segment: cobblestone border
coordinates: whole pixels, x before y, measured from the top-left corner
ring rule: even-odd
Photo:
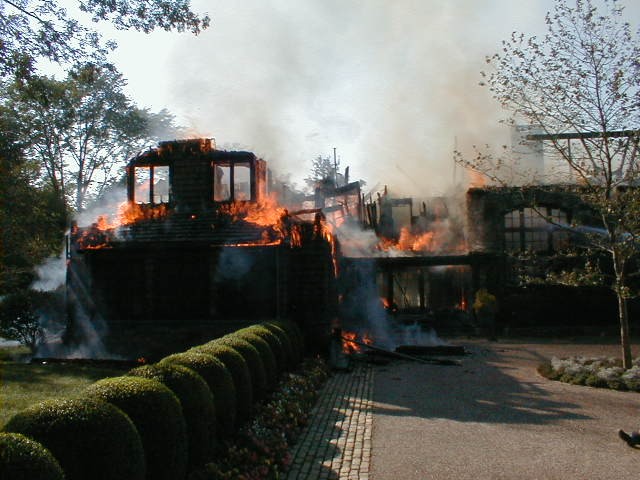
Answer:
[[[352,371],[334,373],[324,386],[317,403],[312,412],[311,423],[303,433],[292,451],[292,465],[286,477],[287,480],[368,480],[371,455],[373,372],[371,365],[357,364]]]

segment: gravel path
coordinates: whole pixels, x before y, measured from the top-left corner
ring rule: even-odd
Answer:
[[[535,369],[540,362],[553,356],[590,355],[620,356],[617,345],[544,343],[526,342],[462,342],[472,353],[462,359],[463,366],[437,366],[397,361],[375,369],[371,480],[480,479],[577,479],[621,480],[640,477],[640,450],[630,448],[617,437],[617,429],[640,429],[640,394],[574,386],[550,381],[538,375]]]

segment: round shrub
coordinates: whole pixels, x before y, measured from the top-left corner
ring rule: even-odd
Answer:
[[[192,348],[189,352],[203,353],[214,356],[224,364],[230,373],[232,377],[236,392],[237,421],[240,425],[250,418],[252,409],[253,399],[253,393],[248,365],[242,356],[234,349],[226,345],[211,342]]]
[[[264,365],[258,350],[247,341],[234,334],[230,334],[218,339],[214,341],[230,347],[239,352],[245,360],[248,366],[252,385],[254,400],[260,400],[266,396],[267,386],[267,379]]]
[[[143,447],[137,431],[129,417],[118,408],[103,401],[83,398],[62,400],[58,399],[45,401],[31,406],[12,417],[4,428],[6,432],[20,433],[38,442],[50,451],[60,464],[67,480],[143,480],[145,476],[145,465]]]
[[[128,415],[139,432],[145,454],[147,478],[155,480],[162,479],[170,480],[181,479],[186,476],[187,456],[187,438],[185,422],[180,404],[173,392],[159,382],[145,378],[124,376],[103,379],[89,386],[86,391],[87,397],[106,401],[118,407]]]
[[[304,356],[305,351],[304,336],[297,323],[285,320],[277,320],[268,322],[284,330],[288,334],[291,339],[292,345],[294,349],[294,353],[296,356],[296,364],[300,362]]]
[[[203,378],[193,370],[178,364],[171,364],[161,365],[147,365],[131,370],[128,375],[147,378],[158,381],[169,388],[176,396],[180,402],[187,429],[188,443],[188,471],[204,464],[211,460],[217,447],[216,426],[216,416],[213,396],[208,386]]]
[[[262,325],[255,325],[238,330],[238,333],[250,333],[259,337],[266,341],[269,345],[276,360],[277,372],[278,375],[286,370],[287,354],[281,341],[278,336]]]
[[[236,332],[235,335],[240,338],[250,343],[259,353],[264,367],[268,389],[271,389],[277,383],[278,377],[278,373],[275,356],[269,344],[265,340],[253,333],[245,331],[241,332]]]
[[[15,480],[64,480],[64,474],[58,462],[46,448],[37,442],[17,433],[0,433],[0,478]]]
[[[218,427],[218,433],[221,438],[229,436],[235,429],[237,406],[237,392],[230,371],[223,362],[213,356],[200,352],[190,351],[171,355],[162,359],[159,365],[166,365],[177,364],[191,369],[203,378],[213,396]]]
[[[277,336],[281,342],[285,350],[287,359],[287,369],[293,369],[298,363],[297,357],[298,357],[297,353],[294,346],[294,341],[287,332],[280,327],[270,322],[266,322],[261,325]]]

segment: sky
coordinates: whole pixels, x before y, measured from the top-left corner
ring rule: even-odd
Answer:
[[[192,2],[193,10],[210,14],[212,26],[199,35],[159,32],[148,35],[100,28],[105,36],[116,40],[120,46],[110,57],[128,81],[128,93],[138,105],[157,111],[166,107],[193,136],[214,137],[219,148],[249,150],[268,161],[271,168],[300,185],[316,156],[332,156],[335,148],[342,167],[350,166],[351,178],[366,180],[365,192],[386,184],[396,194],[423,197],[446,194],[454,182],[463,180],[463,172],[453,166],[453,149],[468,150],[472,144],[500,145],[507,142],[510,134],[498,121],[506,116],[485,87],[479,86],[481,70],[486,68],[485,57],[496,52],[513,31],[542,36],[545,28],[544,15],[552,6],[552,1],[472,0],[299,0],[295,2],[280,0],[200,0]],[[640,18],[640,6],[633,0],[627,0],[627,14],[635,19]]]

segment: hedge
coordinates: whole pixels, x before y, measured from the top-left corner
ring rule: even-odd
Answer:
[[[298,363],[298,354],[296,349],[294,346],[294,339],[290,335],[290,334],[283,329],[281,327],[269,322],[263,322],[261,325],[277,336],[285,349],[287,361],[287,369],[290,370],[294,368]]]
[[[203,378],[193,370],[178,364],[172,365],[168,364],[164,365],[153,364],[139,367],[130,371],[128,375],[147,378],[158,381],[169,388],[176,396],[180,402],[187,429],[188,444],[188,470],[192,470],[213,459],[218,444],[216,433],[216,415],[213,396],[208,386]]]
[[[266,396],[267,386],[267,379],[264,365],[261,358],[260,354],[256,348],[248,342],[235,334],[230,334],[213,341],[231,347],[240,353],[245,360],[249,368],[254,401],[262,399]]]
[[[0,433],[0,478],[14,480],[64,480],[63,470],[58,462],[46,448],[37,442],[17,433]]]
[[[248,333],[259,337],[266,341],[269,345],[275,358],[278,375],[279,374],[287,369],[287,354],[282,342],[278,336],[262,325],[252,325],[254,326],[247,327],[237,331],[238,334],[243,334]]]
[[[250,418],[253,404],[253,393],[249,368],[246,361],[237,351],[230,347],[222,344],[210,342],[209,343],[193,347],[189,352],[203,353],[214,356],[226,366],[232,377],[236,392],[237,419],[237,423],[241,424]]]
[[[89,386],[85,393],[87,397],[106,401],[120,408],[129,416],[139,432],[145,454],[147,475],[146,479],[161,480],[179,480],[185,478],[187,465],[187,441],[186,426],[179,400],[170,390],[159,382],[145,378],[124,376],[103,379]]]
[[[289,320],[275,320],[273,321],[265,322],[265,324],[274,326],[282,329],[288,334],[291,340],[294,351],[295,358],[294,360],[296,365],[300,363],[305,353],[304,336],[298,325],[294,322]]]
[[[27,408],[11,418],[4,428],[6,432],[20,433],[38,442],[48,449],[58,461],[64,472],[66,480],[143,480],[145,476],[145,465],[143,448],[140,437],[130,418],[118,408],[106,402],[94,399],[83,398],[62,400],[58,399],[44,401]]]
[[[161,360],[158,365],[180,365],[190,368],[203,378],[213,396],[218,427],[218,435],[223,439],[235,430],[237,411],[237,392],[230,372],[224,363],[211,355],[190,351],[171,355]]]
[[[261,358],[266,376],[267,389],[269,390],[276,385],[280,373],[277,367],[275,356],[270,345],[261,337],[249,331],[236,331],[234,335],[250,343],[258,352]]]

